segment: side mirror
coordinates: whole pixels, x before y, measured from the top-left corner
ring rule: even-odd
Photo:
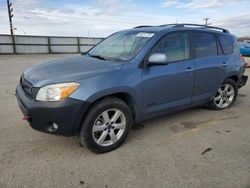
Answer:
[[[166,55],[162,53],[155,53],[151,55],[150,56],[148,59],[148,64],[149,66],[160,65],[164,65],[168,64],[168,59]]]

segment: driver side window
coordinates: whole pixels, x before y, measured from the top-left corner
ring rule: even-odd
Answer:
[[[167,35],[160,40],[153,51],[153,53],[159,53],[164,54],[166,55],[169,62],[173,62],[185,60],[189,59],[189,35],[190,34],[181,32],[182,33],[172,33]]]

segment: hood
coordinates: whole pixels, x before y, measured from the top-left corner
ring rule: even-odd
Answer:
[[[101,60],[94,58],[81,55],[76,56],[68,57],[55,60],[45,63],[33,66],[27,69],[24,73],[24,78],[28,81],[35,87],[39,87],[50,84],[57,83],[77,81],[82,80],[86,78],[95,76],[106,72],[110,72],[120,70],[123,64],[124,63],[119,63],[108,61]]]

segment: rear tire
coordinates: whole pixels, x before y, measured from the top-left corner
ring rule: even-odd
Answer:
[[[237,85],[235,81],[231,79],[228,79],[224,81],[219,88],[216,94],[207,105],[210,109],[215,110],[221,110],[230,108],[234,103],[237,97],[238,93],[238,89]]]
[[[93,105],[87,114],[82,124],[81,131],[80,129],[79,136],[80,144],[87,147],[87,148],[96,153],[102,153],[111,151],[115,149],[121,145],[127,136],[131,127],[132,121],[132,115],[130,110],[127,104],[123,101],[115,97],[108,97],[99,101]]]

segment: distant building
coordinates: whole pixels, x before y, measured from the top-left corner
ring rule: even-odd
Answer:
[[[250,43],[250,37],[239,37],[238,40],[238,42],[245,42]]]

